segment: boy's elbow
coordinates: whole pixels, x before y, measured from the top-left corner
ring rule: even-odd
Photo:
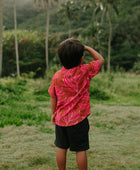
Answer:
[[[103,59],[102,63],[103,61],[103,65],[105,61],[103,57],[102,61]]]
[[[103,65],[105,61],[103,57],[99,62],[100,66],[102,66]]]

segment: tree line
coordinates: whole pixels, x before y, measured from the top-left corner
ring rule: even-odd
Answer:
[[[18,28],[23,29],[34,30],[46,32],[45,39],[45,49],[46,67],[47,69],[50,63],[57,63],[53,56],[49,56],[49,49],[54,47],[48,43],[49,37],[54,35],[57,37],[56,41],[61,39],[58,37],[63,37],[67,38],[73,36],[79,39],[84,43],[86,43],[94,48],[100,52],[104,56],[106,60],[105,68],[109,73],[111,68],[115,69],[121,67],[126,71],[131,69],[135,67],[138,71],[140,61],[139,57],[140,53],[139,49],[140,41],[138,37],[139,24],[138,19],[140,15],[140,5],[138,0],[133,0],[133,2],[128,0],[87,0],[88,1],[80,0],[73,1],[71,0],[62,1],[64,0],[33,0],[35,1],[30,1],[30,5],[22,6],[14,8],[17,13],[17,17],[13,17],[15,22],[17,21]],[[6,11],[7,9],[6,3],[3,9],[3,14],[0,9],[0,17],[2,22],[2,16],[5,16],[3,21],[4,31],[9,30],[14,28],[16,30],[15,26],[13,28],[8,25],[7,15]],[[31,16],[34,22],[28,25],[28,14],[30,10],[36,17]],[[2,76],[2,46],[0,52],[1,53],[0,62],[1,63],[0,70]],[[39,21],[44,23],[35,25]],[[2,29],[0,29],[1,35],[2,38]],[[16,32],[15,30],[15,41],[16,39]],[[18,67],[18,58],[16,62]],[[12,2],[16,5],[15,0]],[[0,5],[1,10],[3,5]],[[42,30],[41,27],[42,25],[44,25]],[[1,4],[3,0],[0,0]],[[34,5],[36,7],[34,10]],[[21,24],[21,19],[23,21]],[[58,36],[61,34],[63,36]],[[23,11],[26,10],[26,13]],[[20,61],[20,55],[19,58]]]

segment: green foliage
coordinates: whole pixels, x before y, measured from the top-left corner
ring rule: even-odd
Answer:
[[[51,67],[46,70],[46,74],[45,74],[47,81],[47,82],[51,82],[53,76],[56,72],[62,68],[62,66],[60,65],[55,65]]]
[[[114,32],[113,36],[112,47],[112,57],[111,61],[114,68],[117,64],[119,67],[123,67],[126,71],[131,70],[133,67],[135,62],[137,62],[139,57],[140,51],[139,47],[140,43],[138,35],[140,25],[139,21],[140,11],[140,6],[137,0],[130,1],[126,0],[128,1],[122,1],[120,5],[119,6],[119,16],[116,21],[117,21]]]
[[[0,105],[4,105],[4,104],[8,103],[10,104],[12,99],[16,100],[14,101],[18,101],[20,100],[24,101],[23,95],[22,97],[24,91],[26,91],[26,88],[24,86],[26,85],[26,81],[24,80],[15,79],[17,80],[13,81],[15,80],[8,82],[10,81],[3,82],[5,83],[1,82],[0,83],[0,96],[2,96],[0,101]]]
[[[48,116],[46,112],[42,111],[38,108],[36,106],[32,106],[28,104],[15,103],[11,100],[12,102],[10,107],[1,107],[0,112],[0,116],[1,118],[0,123],[0,127],[4,127],[6,125],[12,125],[21,126],[22,124],[26,124],[30,126],[35,125],[40,125],[43,123],[41,122],[50,121],[50,116]]]
[[[110,73],[111,74],[101,74],[101,73],[93,79],[91,80],[90,93],[91,98],[98,100],[107,100],[113,97],[111,91],[111,90],[113,83],[114,79],[114,75]],[[110,91],[108,90],[109,88],[110,90]]]
[[[50,67],[46,70],[45,77],[45,82],[43,86],[44,87],[36,88],[35,87],[34,94],[35,96],[36,94],[36,100],[39,101],[44,101],[48,100],[48,96],[49,98],[50,96],[48,92],[49,86],[50,86],[53,75],[62,67],[59,65],[55,65],[51,67]]]
[[[34,95],[34,93],[32,90],[32,85],[28,85],[27,83],[27,79],[13,79],[9,78],[7,79],[2,79],[4,80],[0,82],[0,118],[1,116],[0,123],[0,127],[4,127],[6,125],[12,125],[21,126],[22,124],[26,124],[30,126],[33,125],[41,125],[43,122],[50,121],[51,116],[41,109],[39,108],[43,106],[41,106],[38,104],[29,104],[32,100],[36,102],[37,101],[46,101],[47,99],[47,91],[45,92],[40,96],[40,94],[38,95]],[[39,100],[35,100],[37,96]],[[44,97],[44,99],[42,99],[39,98]],[[46,107],[46,104],[45,106],[42,107]],[[28,81],[29,83],[29,78]]]
[[[140,43],[139,38],[139,26],[140,6],[137,0],[130,1],[128,0],[125,1],[121,0],[118,1],[114,0],[108,1],[100,0],[90,1],[78,0],[76,1],[60,1],[63,3],[61,5],[57,3],[51,7],[50,14],[50,26],[49,33],[50,31],[49,42],[49,65],[59,64],[59,61],[57,57],[56,50],[57,47],[60,42],[68,37],[68,30],[71,26],[71,36],[81,40],[84,44],[89,45],[102,54],[106,60],[108,45],[108,22],[107,18],[103,13],[102,4],[104,9],[109,7],[108,4],[113,6],[109,11],[113,14],[114,9],[119,15],[111,15],[112,27],[111,59],[111,68],[114,69],[123,67],[125,71],[131,70],[135,70],[134,63],[139,62],[137,58],[140,53],[139,47]],[[33,1],[29,0],[30,1],[17,1],[17,19],[18,29],[22,29],[29,30],[29,32],[25,31],[19,31],[19,49],[20,63],[21,73],[28,73],[32,71],[35,73],[35,77],[42,77],[45,73],[45,34],[39,31],[46,32],[46,17],[45,10],[38,8],[33,5]],[[14,32],[8,34],[4,32],[7,36],[7,39],[4,34],[3,69],[3,75],[6,76],[11,74],[16,73],[16,69],[14,39]],[[13,5],[11,1],[5,0],[4,17],[4,30],[10,30],[14,29],[13,18],[13,12],[11,13],[13,9]],[[100,9],[101,12],[99,12],[95,15],[97,9]],[[107,67],[107,62],[105,62],[104,66]],[[59,9],[63,9],[62,11]]]
[[[111,89],[113,85],[114,79],[114,75],[112,73],[108,74],[104,74],[100,73],[100,74],[91,80],[90,89],[90,95],[91,99],[102,100],[107,100],[113,98],[113,94],[111,93],[112,91]]]
[[[106,100],[110,98],[110,97],[105,91],[100,89],[97,87],[95,87],[91,86],[90,89],[90,97],[97,100]]]
[[[19,60],[20,69],[21,73],[29,73],[33,72],[35,73],[34,77],[43,76],[44,76],[45,70],[46,70],[45,65],[45,34],[37,32],[22,30],[18,32]],[[6,31],[4,32],[3,41],[3,76],[13,75],[16,74],[16,65],[15,50],[14,31]],[[51,62],[56,55],[56,51],[57,41],[55,36],[50,36],[49,41],[50,46],[52,46],[53,48],[50,47],[49,54],[49,58]]]
[[[133,104],[133,101],[136,105],[140,105],[138,103],[140,95],[140,88],[139,75],[137,75],[137,78],[133,78],[136,76],[129,74],[124,74],[124,72],[119,72],[115,74],[114,73],[108,74],[103,74],[101,73],[97,76],[91,80],[90,89],[91,95],[91,99],[95,100],[94,99],[102,101],[115,100],[113,99],[118,98],[118,102],[121,106],[122,101],[125,97],[125,102],[128,103],[130,98]]]
[[[134,72],[137,74],[140,74],[140,55],[139,53],[136,59],[136,62],[135,62],[133,67],[132,70]]]
[[[39,89],[35,89],[34,91],[34,95],[36,96],[36,99],[35,97],[36,101],[47,101],[50,96],[49,96],[48,92],[49,84],[45,84],[47,85],[43,85],[45,86]]]

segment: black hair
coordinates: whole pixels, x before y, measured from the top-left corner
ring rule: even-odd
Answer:
[[[70,39],[67,39],[61,43],[60,44],[58,47],[58,55],[63,66],[67,69],[68,69],[78,66],[80,63],[81,59],[83,55],[84,49],[84,45],[79,41],[73,38],[68,38]]]

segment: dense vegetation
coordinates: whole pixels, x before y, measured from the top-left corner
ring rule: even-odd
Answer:
[[[102,11],[99,11],[96,15],[95,10],[98,5],[97,1],[81,1],[77,0],[72,3],[68,4],[69,10],[70,15],[66,15],[67,4],[63,5],[56,2],[52,5],[50,13],[50,25],[49,48],[49,65],[58,64],[59,62],[56,52],[56,48],[60,42],[69,36],[69,29],[72,36],[79,39],[83,43],[91,46],[97,50],[102,53],[106,60],[105,70],[107,66],[107,61],[108,39],[109,29],[108,20],[105,14],[104,18],[101,24]],[[132,70],[136,72],[140,69],[140,52],[139,47],[140,43],[139,32],[140,22],[139,24],[140,10],[140,5],[138,0],[128,1],[130,0],[120,0],[115,2],[114,0],[115,8],[117,8],[118,14],[115,13],[113,7],[112,8],[110,13],[112,24],[112,31],[111,54],[111,68],[114,70],[122,69],[128,71]],[[21,73],[28,73],[34,71],[36,76],[44,76],[45,72],[45,46],[46,14],[44,8],[40,7],[31,0],[28,1],[17,1],[17,19],[18,27],[21,31],[18,32],[19,53],[20,59],[20,65]],[[7,0],[4,3],[4,22],[4,31],[3,68],[3,75],[6,76],[11,74],[16,73],[16,67],[14,43],[14,33],[12,30],[14,29],[13,18],[13,5],[11,1]],[[103,0],[100,2],[104,2]]]

